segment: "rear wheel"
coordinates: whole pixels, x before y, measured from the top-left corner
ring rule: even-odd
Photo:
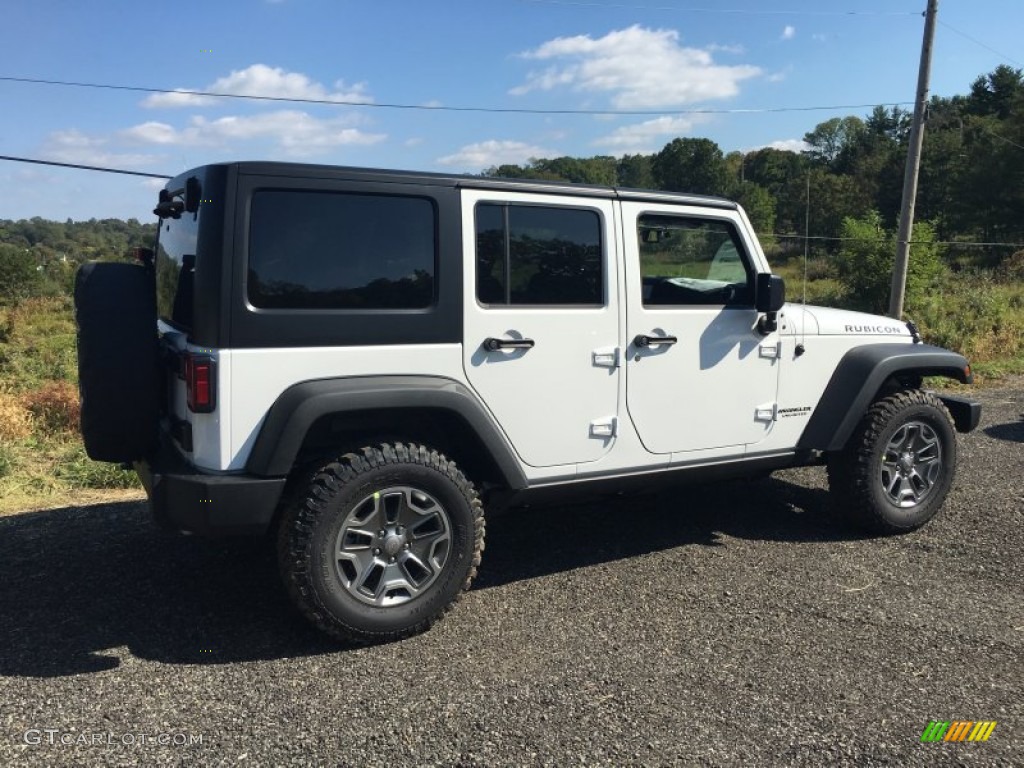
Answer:
[[[300,498],[288,508],[279,530],[278,549],[281,569],[288,591],[301,612],[322,630],[339,639],[365,643],[399,639],[426,630],[449,609],[474,578],[483,548],[484,523],[482,506],[474,488],[455,464],[438,452],[416,444],[396,443],[370,447],[344,455],[315,473]]]
[[[875,403],[866,414],[842,451],[829,457],[828,470],[830,489],[837,504],[862,526],[879,533],[903,533],[919,528],[937,514],[944,502],[954,478],[957,459],[957,444],[951,417],[942,402],[933,394],[917,390],[909,390],[894,394]]]

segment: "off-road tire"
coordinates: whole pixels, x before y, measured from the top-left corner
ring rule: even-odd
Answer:
[[[306,618],[327,634],[346,643],[363,644],[395,641],[424,631],[450,610],[475,577],[484,547],[485,524],[482,504],[475,489],[454,462],[430,447],[411,443],[396,442],[367,447],[343,455],[319,469],[285,510],[278,529],[278,558],[282,576],[291,599]],[[347,584],[336,553],[347,523],[367,502],[396,487],[417,489],[437,503],[449,526],[451,543],[443,567],[424,590],[406,602],[389,606],[368,604],[355,592],[355,578]]]
[[[854,431],[843,450],[828,457],[828,480],[834,504],[859,526],[873,533],[890,534],[906,533],[921,527],[936,515],[942,506],[954,479],[957,460],[957,444],[952,418],[942,402],[932,393],[914,389],[898,392],[877,401],[872,405]],[[903,488],[910,480],[901,481],[899,476],[902,470],[909,472],[915,469],[912,453],[900,454],[889,444],[916,430],[922,443],[922,433],[938,447],[928,449],[938,456],[939,467],[918,502],[908,498],[904,507],[896,503],[887,488]],[[902,455],[910,456],[904,465],[899,462]]]
[[[162,389],[160,373],[155,288],[152,272],[144,266],[128,263],[95,262],[82,265],[76,274],[74,293],[77,329],[77,347],[81,409],[81,430],[87,454],[96,461],[126,462],[144,458],[154,450],[158,442],[159,399]]]

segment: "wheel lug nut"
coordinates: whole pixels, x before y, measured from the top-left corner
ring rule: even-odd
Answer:
[[[375,548],[373,551],[374,556],[375,555],[379,555],[381,552],[382,551],[378,548]]]

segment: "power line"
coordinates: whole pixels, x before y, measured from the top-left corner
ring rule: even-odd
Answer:
[[[744,108],[721,109],[709,108],[640,110],[550,109],[484,107],[367,102],[344,100],[255,95],[180,89],[173,89],[7,76],[0,76],[0,81],[31,84],[128,91],[158,94],[168,94],[278,102],[408,110],[515,114],[615,116],[655,116],[701,114],[758,114],[796,112],[831,111],[874,108],[878,103],[862,104],[819,105],[794,107]],[[906,106],[914,102],[884,102],[882,106]]]
[[[938,24],[948,29],[958,35],[995,54],[1003,59],[1024,68],[1024,64],[1001,52],[972,36],[952,26],[945,22],[940,20]]]
[[[0,155],[0,160],[4,160],[18,162],[71,168],[138,176],[153,178],[169,179],[174,177],[168,175],[134,171],[128,170],[97,166],[42,160],[12,156]]]
[[[806,16],[869,16],[884,17],[920,15],[920,11],[837,11],[740,9],[696,7],[658,6],[617,3],[586,2],[578,0],[521,0],[527,3],[563,6],[637,10],[671,11],[682,13],[712,13],[742,15],[783,15]]]
[[[983,127],[982,130],[989,135],[1014,147],[1024,150],[1024,146],[1018,144],[1013,141],[1002,136],[989,129]]]
[[[794,234],[757,233],[758,238],[787,239],[844,242],[866,242],[882,244],[890,242],[889,238],[870,238],[827,236],[814,236]],[[1003,247],[1024,248],[1024,243],[994,242],[964,241],[936,241],[930,240],[922,241],[908,240],[909,245],[933,245],[979,247]]]

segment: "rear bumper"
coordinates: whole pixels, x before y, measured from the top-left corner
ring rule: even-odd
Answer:
[[[147,491],[155,519],[164,527],[208,536],[229,535],[261,535],[267,531],[283,491],[285,478],[263,478],[234,474],[203,474],[189,464],[171,447],[165,443],[153,459],[134,463],[134,467]]]

